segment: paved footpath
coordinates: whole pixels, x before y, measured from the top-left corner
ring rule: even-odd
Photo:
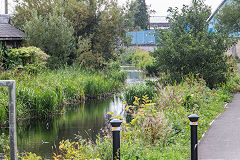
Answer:
[[[199,159],[202,160],[240,160],[240,94],[236,94],[234,97],[233,101],[227,105],[227,110],[223,113],[214,121],[213,122],[211,126],[200,142],[198,150]]]

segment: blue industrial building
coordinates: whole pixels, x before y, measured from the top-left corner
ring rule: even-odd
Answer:
[[[143,31],[136,31],[128,32],[126,36],[131,38],[131,45],[155,45],[156,43],[155,34],[155,30],[147,30]]]

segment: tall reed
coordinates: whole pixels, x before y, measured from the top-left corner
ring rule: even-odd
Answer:
[[[64,104],[84,102],[88,97],[96,99],[97,98],[101,98],[117,90],[122,84],[126,76],[125,73],[121,73],[120,71],[112,71],[108,73],[103,72],[91,71],[86,71],[79,68],[69,67],[63,69],[55,70],[46,70],[39,73],[37,75],[31,74],[30,75],[24,72],[19,72],[7,71],[0,74],[0,80],[8,79],[12,79],[16,80],[17,88],[16,93],[17,97],[17,101],[18,117],[25,118],[25,117],[42,116],[48,116],[53,114],[58,113],[64,110],[63,106]],[[8,104],[7,100],[8,92],[7,88],[0,87],[0,105],[4,107],[0,108],[1,111],[0,116],[0,123],[7,119],[8,108]]]

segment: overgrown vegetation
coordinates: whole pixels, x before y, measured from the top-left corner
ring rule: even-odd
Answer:
[[[15,49],[9,49],[9,48],[4,51],[0,48],[1,51],[0,56],[0,63],[2,63],[2,68],[5,70],[11,70],[20,71],[24,70],[29,72],[31,73],[35,73],[42,70],[46,68],[47,61],[49,57],[48,55],[38,48],[34,47],[21,47],[23,48]]]
[[[134,66],[138,69],[149,71],[146,69],[153,64],[154,59],[150,54],[150,52],[144,50],[139,48],[129,48],[131,49],[126,49],[126,51],[122,54],[120,56],[120,62],[125,65],[127,64],[136,65]]]
[[[17,102],[18,118],[34,117],[38,117],[47,116],[64,111],[63,104],[84,102],[86,98],[87,99],[97,99],[102,98],[107,96],[111,93],[117,90],[122,84],[126,77],[126,73],[114,70],[113,71],[109,70],[105,72],[87,71],[78,68],[70,67],[65,68],[53,71],[49,70],[42,71],[36,75],[30,74],[27,72],[18,72],[8,71],[0,73],[0,79],[3,80],[9,79],[16,80],[17,88]],[[8,101],[7,103],[8,92],[7,88],[1,87],[0,90],[0,103],[1,107],[0,120],[1,123],[7,119],[8,111]]]
[[[232,93],[236,91],[240,83],[240,78],[236,68],[235,68],[228,80],[226,84],[216,89],[211,89],[206,86],[206,82],[202,78],[196,79],[192,77],[187,78],[179,84],[163,86],[159,83],[156,84],[157,94],[154,101],[149,100],[148,96],[142,96],[141,101],[137,97],[131,106],[127,106],[126,109],[132,116],[132,121],[128,123],[124,121],[122,125],[121,138],[121,159],[190,159],[190,128],[188,116],[191,114],[197,114],[200,116],[198,129],[199,137],[204,133],[213,119],[225,109],[224,107],[225,103],[230,101],[232,97]],[[60,142],[60,152],[54,155],[54,159],[69,159],[73,158],[80,159],[112,159],[112,139],[110,130],[108,130],[106,135],[95,142],[97,143],[80,139],[76,142],[64,141]]]
[[[137,84],[129,86],[124,89],[124,98],[127,104],[129,105],[133,105],[133,103],[136,99],[136,97],[139,97],[148,96],[149,99],[152,100],[154,96],[155,92],[154,86],[150,86],[143,83],[139,83],[141,84]]]

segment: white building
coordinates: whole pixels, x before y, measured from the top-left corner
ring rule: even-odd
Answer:
[[[166,29],[170,28],[170,24],[168,22],[166,18],[168,17],[164,16],[151,16],[150,19],[150,27],[151,31],[153,29]]]

